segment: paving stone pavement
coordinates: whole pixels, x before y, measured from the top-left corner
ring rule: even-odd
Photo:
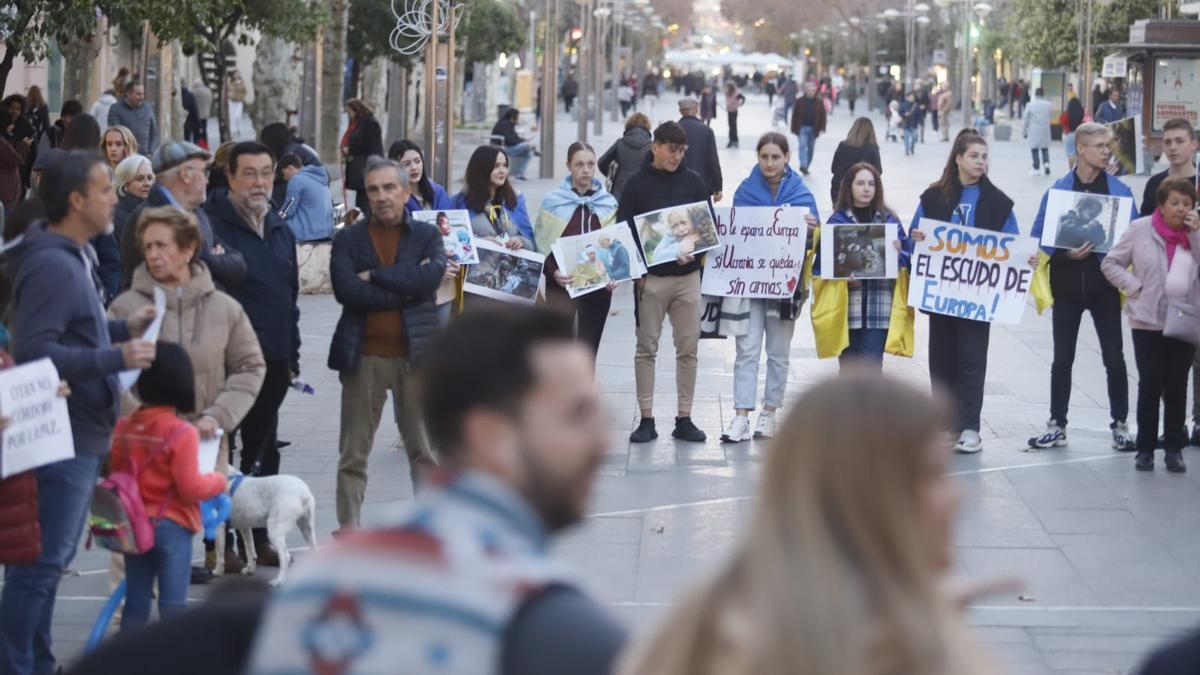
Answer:
[[[969,610],[969,620],[1011,673],[1128,673],[1150,648],[1200,621],[1200,452],[1189,451],[1194,471],[1183,476],[1133,471],[1131,456],[1110,451],[1104,374],[1094,331],[1081,330],[1072,397],[1070,447],[1037,453],[1022,453],[1026,439],[1040,430],[1047,416],[1052,348],[1048,316],[1038,316],[1030,306],[1021,325],[993,329],[984,411],[984,453],[954,458],[952,470],[966,494],[956,533],[957,575],[971,580],[1014,574],[1026,580],[1025,591],[991,598]],[[557,551],[589,577],[593,591],[636,630],[645,630],[684,589],[721,561],[739,539],[752,511],[765,442],[721,445],[717,439],[732,407],[733,343],[703,341],[694,417],[710,438],[704,445],[664,439],[633,447],[626,440],[638,417],[634,397],[632,299],[628,285],[618,290],[598,360],[598,379],[611,416],[612,445],[597,482],[591,517],[560,540]],[[339,385],[324,363],[339,309],[331,296],[302,297],[303,378],[317,389],[313,397],[290,393],[281,413],[280,436],[293,442],[283,455],[283,469],[308,481],[318,501],[318,534],[323,545],[331,542],[337,452]],[[72,566],[81,574],[63,579],[54,624],[57,652],[68,659],[77,654],[106,594],[106,555],[82,551]],[[908,224],[921,190],[941,173],[949,147],[928,130],[914,157],[905,159],[899,143],[884,143],[881,150],[888,200]],[[991,176],[1014,199],[1021,230],[1028,233],[1042,190],[1066,170],[1061,142],[1051,149],[1055,176],[1030,177],[1026,146],[1019,139],[992,144]],[[377,435],[364,516],[369,523],[399,509],[411,496],[407,465],[394,424],[384,423]],[[754,163],[754,140],[771,125],[766,99],[752,94],[741,115],[743,147],[722,151],[726,201]],[[816,360],[808,314],[804,313],[792,347],[789,400],[813,382],[836,374],[836,362]],[[844,106],[832,114],[829,133],[818,141],[811,185],[824,214],[828,214],[828,165],[852,118]],[[925,320],[917,320],[918,350],[914,359],[886,358],[885,371],[921,383],[928,382]],[[657,397],[660,417],[667,418],[674,398],[670,338],[664,334]],[[520,186],[534,206],[557,180],[534,180]],[[674,94],[647,105],[656,122],[674,116]],[[565,115],[559,122],[559,149],[573,140],[574,125]],[[606,119],[607,133],[594,144],[602,153],[620,129]],[[460,168],[472,149],[464,133],[455,154]],[[1128,348],[1131,395],[1135,394],[1136,371]],[[726,141],[723,120],[714,124],[720,146]],[[1145,177],[1129,180],[1139,197]]]

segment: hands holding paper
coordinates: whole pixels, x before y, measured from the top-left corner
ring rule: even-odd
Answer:
[[[138,310],[126,320],[127,326],[132,336],[139,337],[143,336],[158,314],[154,306],[145,306]]]
[[[61,380],[57,392],[59,398],[66,398],[70,396],[71,391],[69,385],[65,380]],[[11,421],[9,417],[4,415],[0,415],[0,432],[6,429]]]
[[[692,253],[695,248],[695,242],[690,239],[685,239],[679,242],[679,254],[677,257],[678,264],[682,265],[686,265],[690,263],[695,259]]]
[[[217,437],[221,429],[219,424],[216,419],[208,415],[204,415],[200,419],[196,421],[195,425],[199,432],[201,438],[207,440]]]
[[[1090,240],[1081,246],[1070,250],[1067,253],[1068,257],[1075,260],[1081,260],[1092,254],[1094,250],[1094,245]]]
[[[145,306],[138,310],[126,320],[127,326],[131,335],[135,337],[121,345],[123,359],[126,369],[143,369],[149,367],[153,361],[156,352],[154,342],[137,338],[143,337],[154,322],[157,315],[156,306]]]

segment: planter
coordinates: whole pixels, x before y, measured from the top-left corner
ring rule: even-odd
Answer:
[[[1013,127],[1009,124],[1002,123],[994,125],[992,129],[994,140],[1001,141],[1007,141],[1011,140]]]

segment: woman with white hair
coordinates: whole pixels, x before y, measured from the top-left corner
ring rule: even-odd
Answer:
[[[114,185],[119,198],[113,214],[114,232],[119,242],[132,214],[147,197],[154,182],[154,176],[150,159],[141,154],[132,154],[118,163],[114,171]]]

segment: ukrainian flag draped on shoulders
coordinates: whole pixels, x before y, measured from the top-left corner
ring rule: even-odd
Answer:
[[[567,176],[559,187],[547,194],[542,203],[535,227],[535,239],[538,251],[549,256],[552,245],[562,236],[575,212],[581,206],[585,206],[598,217],[602,227],[610,225],[616,220],[617,199],[604,188],[601,182],[594,178],[588,194],[580,195],[574,190],[571,177]]]

